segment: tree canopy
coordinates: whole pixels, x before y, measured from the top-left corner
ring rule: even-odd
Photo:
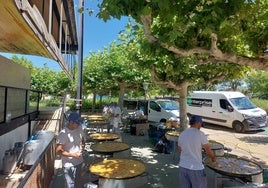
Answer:
[[[96,52],[85,58],[85,62],[83,78],[85,85],[84,85],[87,89],[99,94],[107,94],[111,91],[112,92],[119,91],[119,105],[121,106],[123,102],[123,98],[126,90],[133,90],[142,88],[142,83],[149,80],[149,71],[138,66],[136,61],[132,61],[131,55],[134,51],[138,51],[138,47],[136,42],[131,41],[126,38],[127,33],[121,33],[118,40],[111,42],[108,48],[105,48],[101,51]]]
[[[268,2],[259,0],[254,1],[234,0],[173,0],[161,1],[163,0],[148,0],[144,1],[136,0],[104,0],[99,4],[100,10],[98,16],[106,21],[112,18],[121,18],[121,16],[131,16],[138,24],[135,28],[142,26],[144,37],[140,37],[141,52],[147,51],[144,54],[140,53],[139,60],[144,61],[146,65],[150,68],[154,82],[176,90],[180,94],[181,121],[183,125],[186,124],[186,98],[188,86],[200,83],[208,83],[228,77],[230,78],[242,75],[247,71],[249,67],[267,70],[268,66],[267,60],[268,56],[263,53],[267,46],[268,33],[267,26]]]
[[[112,17],[120,19],[123,16],[131,16],[135,21],[143,26],[145,35],[149,43],[153,43],[162,47],[173,53],[177,57],[183,57],[194,54],[197,57],[201,56],[198,64],[207,63],[201,55],[206,54],[206,60],[219,63],[225,62],[228,63],[235,63],[264,69],[268,69],[267,60],[267,56],[264,56],[262,52],[267,48],[268,32],[267,30],[268,2],[260,0],[253,1],[235,0],[205,0],[169,0],[165,1],[159,0],[150,0],[146,1],[134,0],[103,0],[100,6],[100,11],[98,16],[106,21]]]
[[[42,91],[43,94],[48,94],[56,96],[62,96],[66,93],[72,92],[73,91],[73,87],[71,81],[66,74],[62,71],[58,72],[54,70],[49,69],[49,67],[45,64],[44,63],[44,67],[35,67],[31,61],[27,60],[28,59],[22,56],[21,58],[20,58],[16,55],[12,57],[13,61],[24,66],[24,67],[29,68],[31,75],[30,74],[31,80],[31,89],[35,90]]]
[[[256,96],[267,95],[268,91],[267,92],[268,84],[268,72],[262,71],[255,71],[257,70],[253,71],[246,77],[246,81],[248,84],[248,88],[249,92],[251,92],[253,96]]]

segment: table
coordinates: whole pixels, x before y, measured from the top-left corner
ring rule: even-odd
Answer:
[[[96,129],[96,132],[103,132],[104,126],[106,129],[106,127],[109,123],[109,118],[108,120],[105,116],[99,115],[81,115],[81,116],[84,120],[87,125],[87,130],[89,130],[91,132],[95,132]]]
[[[178,138],[180,133],[179,131],[168,131],[165,135],[168,140],[174,142],[173,151],[173,160],[175,157],[175,153],[177,149]]]
[[[95,121],[99,121],[104,120],[104,116],[100,115],[89,115],[87,116],[88,120]]]
[[[179,131],[171,131],[167,132],[165,136],[166,136],[166,137],[169,141],[178,142],[178,138],[180,133]]]
[[[113,157],[129,157],[130,155],[130,146],[127,144],[123,142],[112,141],[108,141],[106,142],[100,142],[96,143],[91,146],[91,149],[95,152],[106,155],[113,155]]]
[[[112,141],[118,139],[119,139],[119,135],[118,134],[108,133],[92,133],[94,134],[90,134],[89,136],[92,140],[97,141]]]
[[[90,131],[95,131],[95,127],[96,129],[97,132],[101,132],[102,134],[103,130],[103,127],[107,126],[109,123],[108,121],[102,120],[96,120],[92,121],[89,121],[87,127],[88,127]]]
[[[231,156],[216,157],[216,162],[212,162],[210,158],[206,157],[203,161],[206,166],[207,177],[208,179],[208,187],[230,187],[230,186],[226,184],[228,179],[229,182],[234,182],[234,180],[238,180],[239,178],[239,183],[243,183],[243,185],[248,185],[248,183],[255,183],[259,184],[263,182],[263,170],[261,166],[253,161],[240,157],[229,155]],[[227,186],[221,186],[225,184]]]
[[[91,173],[96,175],[100,177],[99,182],[99,186],[100,188],[111,187],[115,187],[130,188],[139,187],[147,181],[145,177],[144,179],[143,173],[144,175],[146,168],[143,162],[139,161],[140,160],[133,159],[127,158],[129,159],[105,159],[99,162],[95,162],[90,165],[89,170]]]

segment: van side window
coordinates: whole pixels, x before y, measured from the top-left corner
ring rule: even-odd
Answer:
[[[231,106],[229,102],[228,101],[224,99],[220,99],[220,107],[223,109],[228,110],[228,106]]]
[[[158,104],[152,101],[151,100],[149,106],[150,104],[150,109],[157,111],[159,111],[160,113],[161,110]]]

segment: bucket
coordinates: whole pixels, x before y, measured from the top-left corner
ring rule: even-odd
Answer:
[[[42,141],[40,140],[30,140],[25,143],[24,150],[23,161],[24,165],[29,165],[29,166],[34,164],[40,156],[44,149],[44,146]]]

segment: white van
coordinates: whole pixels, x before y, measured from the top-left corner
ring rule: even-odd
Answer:
[[[148,103],[148,121],[157,122],[165,122],[171,118],[175,121],[178,121],[179,124],[179,104],[175,101],[167,99],[155,99],[153,100],[149,100]]]
[[[197,115],[202,116],[204,122],[220,125],[232,128],[237,132],[244,132],[250,130],[258,130],[263,128],[267,126],[268,122],[267,117],[267,113],[263,110],[255,106],[246,96],[239,92],[233,92],[211,91],[194,91],[187,99],[187,112],[189,116],[193,115]]]
[[[148,121],[153,122],[165,122],[171,118],[179,123],[179,105],[176,101],[168,99],[151,99],[149,100],[124,100],[123,107],[127,109],[128,113],[130,113],[137,110],[141,110],[145,113],[143,114],[148,117]]]

